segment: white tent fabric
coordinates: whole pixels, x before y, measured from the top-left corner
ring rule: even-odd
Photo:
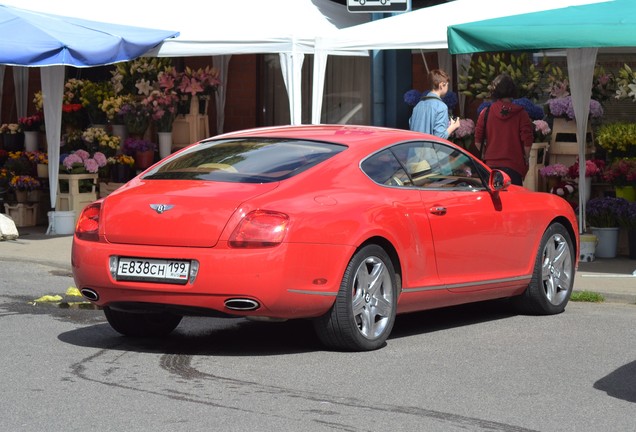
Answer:
[[[568,48],[567,53],[568,74],[570,81],[570,86],[572,98],[572,102],[577,122],[577,139],[579,142],[579,160],[583,162],[586,158],[585,150],[586,146],[586,135],[590,105],[592,83],[598,48]],[[579,194],[579,233],[585,232],[585,211],[586,203],[584,193]],[[586,167],[585,163],[579,163],[579,185],[584,184]]]
[[[162,57],[206,56],[263,53],[281,53],[281,58],[286,66],[280,65],[285,72],[292,124],[301,124],[300,86],[302,62],[305,54],[313,53],[316,36],[326,36],[340,29],[369,21],[369,14],[348,13],[345,6],[326,0],[243,0],[236,2],[224,0],[190,0],[186,7],[171,7],[169,12],[155,2],[147,0],[112,0],[97,12],[93,3],[82,0],[51,1],[47,0],[1,0],[6,4],[11,4],[21,8],[67,16],[142,27],[161,28],[175,28],[181,33],[178,37],[165,42],[149,54]],[[348,54],[367,55],[354,50]]]
[[[428,7],[343,29],[326,37],[319,35],[316,44],[316,57],[362,50],[402,49],[423,50],[444,50],[448,49],[447,36],[447,29],[449,25],[551,9],[575,5],[594,3],[600,0],[484,0],[477,2],[473,0],[455,0],[440,5]],[[317,93],[314,93],[314,106],[312,110],[312,123],[320,123],[320,107],[317,103]],[[324,79],[324,75],[319,75],[315,67],[313,80]],[[314,90],[321,88],[321,84],[314,82]]]

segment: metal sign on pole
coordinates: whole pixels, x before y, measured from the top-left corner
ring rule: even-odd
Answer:
[[[394,12],[405,12],[411,10],[411,0],[347,0],[347,8],[349,12],[356,13]]]

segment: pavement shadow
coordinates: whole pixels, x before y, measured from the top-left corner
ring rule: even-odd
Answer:
[[[86,326],[60,334],[57,338],[62,342],[78,346],[99,349],[166,354],[225,356],[265,356],[324,351],[328,350],[318,340],[310,320],[292,320],[284,322],[256,322],[241,318],[221,318],[185,317],[175,331],[163,338],[131,338],[122,336],[105,323],[100,311],[93,311],[93,320],[96,319],[95,313],[99,314],[100,323],[93,322]],[[489,321],[507,318],[516,315],[507,301],[491,301],[452,307],[398,316],[392,333],[389,340],[434,332]]]
[[[620,367],[608,375],[595,382],[593,387],[598,390],[604,391],[610,396],[615,398],[624,400],[629,402],[636,403],[636,360],[632,362]]]

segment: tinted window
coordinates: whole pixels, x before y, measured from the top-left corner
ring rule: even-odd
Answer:
[[[482,180],[484,172],[469,156],[454,148],[443,144],[430,142],[411,142],[398,145],[378,153],[363,161],[362,168],[368,176],[378,183],[397,186],[412,186],[426,188],[481,188],[485,186]]]
[[[204,142],[184,152],[177,157],[163,163],[144,176],[145,179],[183,179],[259,183],[278,181],[291,177],[343,151],[347,147],[334,144],[291,139],[259,139],[240,139]]]

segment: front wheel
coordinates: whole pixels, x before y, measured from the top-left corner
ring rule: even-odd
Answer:
[[[126,312],[112,309],[109,307],[104,307],[104,312],[107,319],[112,328],[118,332],[126,336],[139,337],[158,337],[167,335],[175,329],[180,323],[182,316],[168,313],[146,313]]]
[[[575,253],[573,243],[569,233],[561,223],[554,223],[544,233],[535,263],[535,267],[530,284],[524,293],[517,299],[517,304],[523,312],[542,315],[556,314],[563,312],[569,300],[574,283],[575,273]]]
[[[386,341],[392,329],[396,316],[398,284],[393,264],[384,249],[376,245],[368,245],[359,250],[351,259],[346,269],[334,304],[328,313],[314,321],[314,326],[319,339],[326,345],[333,348],[350,351],[366,351],[380,348]]]

